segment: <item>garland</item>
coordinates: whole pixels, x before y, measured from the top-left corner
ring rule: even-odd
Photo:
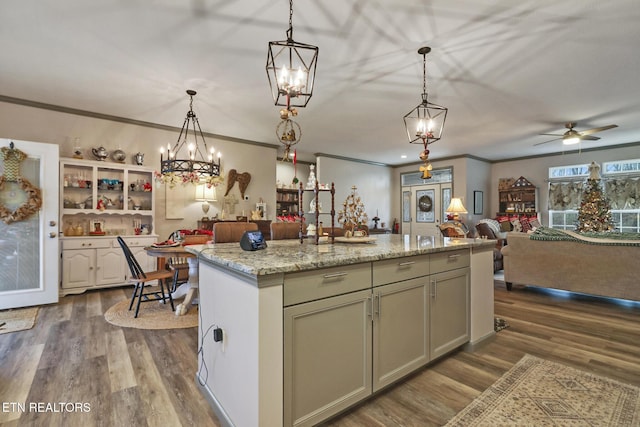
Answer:
[[[0,219],[7,224],[18,221],[21,221],[26,219],[38,211],[42,205],[42,199],[41,190],[33,185],[26,179],[22,177],[18,177],[16,181],[21,187],[28,197],[27,201],[18,207],[13,211],[11,211],[4,206],[0,204]],[[6,177],[3,174],[0,178],[0,190],[4,189],[4,185],[6,181]]]

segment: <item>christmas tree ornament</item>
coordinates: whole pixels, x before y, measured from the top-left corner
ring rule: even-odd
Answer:
[[[282,119],[276,127],[276,135],[281,143],[286,147],[283,154],[282,161],[288,161],[291,154],[291,147],[299,142],[301,138],[301,129],[298,123],[290,119],[287,114],[287,118]],[[282,110],[281,111],[281,117],[283,117]]]

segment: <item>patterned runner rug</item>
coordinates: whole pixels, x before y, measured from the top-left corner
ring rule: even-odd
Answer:
[[[640,388],[588,373],[560,364],[537,358],[526,354],[517,364],[450,421],[445,425],[449,427],[488,426],[609,426],[640,426]]]

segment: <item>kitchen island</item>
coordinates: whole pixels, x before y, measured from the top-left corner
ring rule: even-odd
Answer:
[[[464,345],[473,346],[493,336],[493,242],[479,239],[453,239],[429,236],[378,235],[374,243],[301,244],[297,241],[269,241],[266,249],[253,252],[244,252],[237,243],[189,246],[187,250],[198,256],[200,313],[197,381],[224,425],[243,426],[314,425],[354,405],[436,359]]]

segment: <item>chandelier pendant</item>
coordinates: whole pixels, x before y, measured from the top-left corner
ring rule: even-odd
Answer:
[[[281,41],[273,41],[269,42],[266,70],[275,105],[286,106],[288,110],[294,107],[305,107],[312,96],[319,48],[315,46],[294,41],[292,20],[293,12],[293,0],[289,0],[289,27],[286,33],[287,40]]]
[[[421,95],[421,103],[403,117],[408,138],[410,143],[422,143],[426,151],[426,146],[441,139],[448,108],[429,102],[426,86],[426,55],[431,51],[431,47],[423,47],[418,50],[419,54],[423,56],[423,91]]]
[[[190,108],[183,123],[178,139],[173,147],[167,143],[166,159],[164,158],[165,150],[161,148],[160,172],[156,174],[156,179],[174,185],[178,183],[205,183],[209,186],[221,183],[221,152],[216,154],[214,148],[208,149],[206,142],[197,117],[193,109],[193,98],[197,92],[193,90],[186,90],[190,98]],[[188,138],[194,139],[188,142]]]

